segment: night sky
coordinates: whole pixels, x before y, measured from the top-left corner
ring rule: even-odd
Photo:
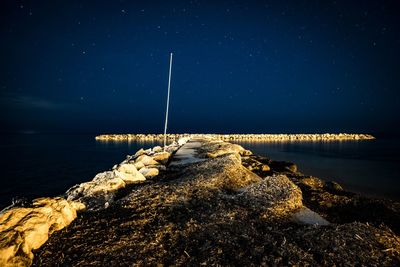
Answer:
[[[169,127],[170,132],[272,133],[289,132],[382,132],[399,131],[400,97],[400,10],[398,1],[127,1],[19,1],[5,0],[0,2],[0,114],[1,132],[17,133],[50,132],[87,133],[162,132],[166,100],[169,53],[174,52]]]

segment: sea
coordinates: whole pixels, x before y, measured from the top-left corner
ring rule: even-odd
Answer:
[[[0,141],[0,148],[3,156],[0,162],[0,209],[9,205],[14,201],[21,198],[29,200],[45,196],[49,197],[61,195],[69,188],[76,184],[91,180],[97,173],[111,169],[114,165],[124,160],[127,155],[131,155],[141,148],[149,148],[162,143],[155,141],[95,141],[95,134],[2,134]],[[276,160],[296,163],[299,171],[305,174],[340,183],[345,189],[373,197],[400,200],[400,139],[396,136],[382,136],[374,140],[315,142],[236,142],[255,153]]]

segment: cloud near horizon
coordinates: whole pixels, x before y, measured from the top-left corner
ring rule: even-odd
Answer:
[[[57,102],[50,100],[42,98],[24,95],[21,95],[17,96],[4,96],[0,97],[0,102],[2,106],[7,108],[10,109],[34,109],[53,110],[57,110],[62,109],[68,106],[68,104],[64,103]]]

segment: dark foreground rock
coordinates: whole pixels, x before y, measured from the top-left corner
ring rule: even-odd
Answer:
[[[185,160],[186,164],[160,171],[159,175],[150,180],[127,187],[115,197],[115,201],[106,209],[83,213],[66,228],[53,234],[45,245],[35,251],[34,266],[86,266],[179,265],[232,265],[245,266],[266,265],[270,266],[305,265],[345,265],[400,266],[400,240],[389,225],[356,218],[341,220],[341,211],[332,212],[321,203],[320,195],[326,193],[354,200],[354,195],[347,195],[339,187],[316,180],[307,180],[292,164],[281,162],[275,163],[268,159],[254,156],[239,147],[219,142],[202,140],[203,144],[197,151],[202,160]],[[333,223],[327,226],[298,224],[293,219],[293,215],[306,205]],[[394,209],[393,226],[399,213]]]

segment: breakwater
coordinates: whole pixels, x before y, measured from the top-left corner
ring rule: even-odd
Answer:
[[[319,134],[190,134],[184,133],[186,134],[167,134],[167,139],[176,140],[183,137],[196,138],[217,139],[225,141],[253,141],[276,142],[299,141],[333,141],[356,140],[368,140],[375,139],[375,137],[369,134],[353,134],[345,133],[333,134],[329,133]],[[111,141],[141,140],[162,140],[165,136],[162,134],[104,134],[96,136],[96,140]]]
[[[344,190],[340,185],[300,173],[294,163],[278,161],[256,155],[237,144],[210,139],[195,139],[183,138],[164,148],[157,146],[145,150],[141,149],[107,171],[99,173],[90,181],[75,185],[60,197],[36,199],[31,203],[18,203],[0,212],[0,266],[31,266],[78,265],[154,265],[158,263],[174,265],[228,265],[233,262],[242,265],[284,265],[289,262],[295,265],[350,265],[355,262],[364,265],[397,266],[399,261],[399,203],[365,198]],[[262,249],[259,244],[266,245],[269,249]]]

